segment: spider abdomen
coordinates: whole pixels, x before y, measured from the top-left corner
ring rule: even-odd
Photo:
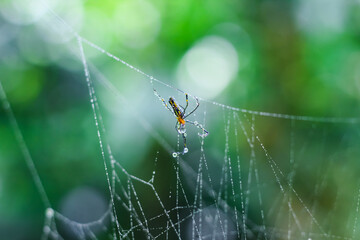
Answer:
[[[182,118],[183,113],[182,112],[178,107],[175,101],[171,96],[169,99],[169,102],[174,111],[174,112],[177,117],[179,122],[181,123],[179,119],[179,118],[183,119]],[[185,124],[185,121],[184,122]]]

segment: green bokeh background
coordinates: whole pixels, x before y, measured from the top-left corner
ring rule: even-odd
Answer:
[[[78,1],[45,1],[51,8],[83,37],[160,80],[175,87],[181,87],[176,77],[176,71],[184,55],[200,41],[209,36],[218,36],[233,44],[240,62],[246,61],[225,89],[211,100],[239,108],[278,113],[319,117],[359,117],[360,79],[360,1],[325,0],[199,1],[166,1],[162,0],[134,1],[128,0]],[[39,1],[5,0],[0,3],[0,79],[54,210],[60,210],[65,196],[74,189],[88,185],[109,201],[109,194],[102,160],[77,42],[71,32]],[[294,131],[289,120],[259,117],[257,128],[262,141],[285,172],[289,166],[280,164],[288,160],[291,131],[295,136],[295,157],[304,161],[297,166],[295,188],[309,205],[316,203],[318,210],[315,215],[321,222],[327,217],[326,213],[338,201],[342,207],[331,216],[331,223],[340,219],[344,222],[324,224],[325,231],[346,237],[352,236],[358,187],[359,153],[359,124],[330,124],[297,122]],[[148,79],[84,44],[85,54],[90,66],[109,139],[115,155],[129,171],[146,179],[151,175],[156,155],[159,180],[155,185],[164,197],[168,192],[167,178],[174,180],[172,173],[167,172],[173,160],[158,142],[139,126],[127,109],[118,104],[108,89],[95,80],[100,77],[94,71],[102,73],[149,123],[172,146],[176,145],[175,120],[168,115],[154,96]],[[0,239],[40,239],[45,210],[24,159],[5,110],[0,108]],[[223,158],[225,144],[224,119],[231,113],[207,102],[207,115],[210,133],[206,151],[210,159]],[[265,159],[259,158],[259,171],[274,181]],[[250,152],[243,137],[239,142],[242,158]],[[312,184],[320,182],[322,175],[326,186],[316,195]],[[264,188],[265,202],[273,202],[278,193],[272,193]],[[236,154],[234,136],[230,140],[231,155]],[[167,98],[167,92],[158,84],[160,94]],[[179,101],[183,101],[183,95],[171,90]],[[227,25],[236,26],[237,32],[227,29]],[[203,107],[198,115],[198,122],[202,120]],[[192,85],[182,90],[192,93]],[[254,215],[249,215],[256,223],[259,219]],[[244,164],[244,176],[248,166]]]

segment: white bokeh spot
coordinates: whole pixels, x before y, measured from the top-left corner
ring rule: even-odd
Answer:
[[[217,36],[207,36],[199,42],[186,53],[181,60],[177,70],[177,77],[180,83],[181,88],[186,89],[205,98],[213,98],[222,92],[235,77],[238,71],[238,56],[235,49],[231,43],[225,39]]]
[[[298,6],[296,9],[296,15],[297,23],[301,29],[309,33],[315,34],[321,31],[327,30],[328,31],[340,32],[344,30],[344,28],[348,6],[347,1],[339,0],[306,0],[302,1],[299,1]]]

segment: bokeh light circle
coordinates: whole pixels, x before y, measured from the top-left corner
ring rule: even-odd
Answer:
[[[198,94],[205,98],[213,98],[221,93],[235,77],[238,71],[238,56],[234,47],[230,42],[223,38],[218,36],[208,36],[200,41],[185,54],[181,60],[177,70],[177,76],[181,88],[186,89],[195,94]]]

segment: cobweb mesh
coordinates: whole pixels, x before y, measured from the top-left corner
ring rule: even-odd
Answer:
[[[105,210],[97,220],[83,223],[69,218],[53,207],[36,167],[36,159],[32,158],[4,89],[0,83],[0,97],[19,146],[44,205],[44,222],[42,239],[359,239],[359,221],[360,183],[358,178],[359,134],[359,118],[335,118],[287,115],[274,113],[252,111],[229,106],[189,94],[190,109],[195,107],[195,98],[199,99],[200,107],[189,119],[198,122],[209,131],[208,137],[200,137],[198,128],[187,125],[187,139],[189,153],[172,157],[173,152],[182,151],[183,139],[173,128],[176,120],[154,93],[153,88],[163,97],[173,96],[183,104],[185,100],[185,91],[176,88],[144,72],[98,46],[77,33],[51,9],[51,14],[57,21],[75,40],[69,50],[82,65],[83,75],[77,77],[85,82],[83,86],[88,93],[91,114],[99,155],[94,157],[103,165],[109,201]],[[115,64],[140,81],[138,94],[130,96],[113,84],[117,76],[108,76],[95,64],[88,61],[87,54],[91,51],[98,51],[108,58],[108,64]],[[145,153],[149,162],[139,173],[126,164],[133,159],[122,154],[121,145],[116,142],[116,135],[128,134],[125,145]],[[118,129],[114,129],[106,116],[121,115]],[[142,143],[149,138],[154,139],[157,145],[145,152]],[[220,131],[212,131],[219,123],[224,128]],[[273,129],[282,130],[276,133]]]

